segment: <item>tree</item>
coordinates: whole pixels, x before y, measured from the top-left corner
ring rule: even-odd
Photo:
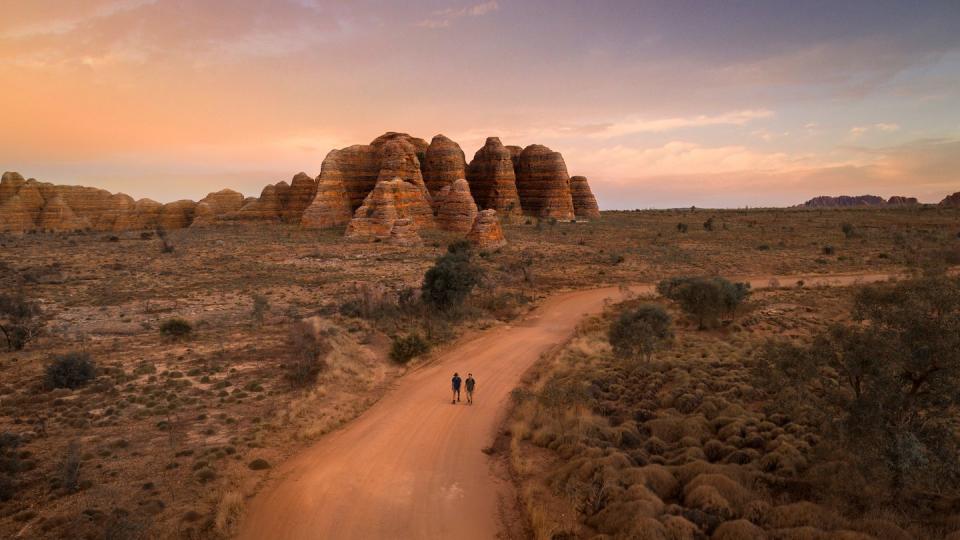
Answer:
[[[733,317],[738,306],[749,296],[750,283],[733,283],[721,277],[706,278],[702,277],[676,277],[663,280],[657,285],[657,292],[663,296],[677,302],[683,310],[697,319],[699,328],[703,329],[714,326],[721,316],[726,315]]]
[[[805,398],[813,410],[820,411],[825,433],[834,433],[835,442],[848,451],[851,458],[874,477],[887,479],[894,493],[901,497],[909,489],[938,490],[960,486],[960,470],[955,457],[960,450],[956,412],[960,402],[960,279],[939,276],[920,278],[905,282],[864,287],[856,295],[853,308],[854,323],[834,326],[818,335],[808,347],[786,346],[772,347],[758,358],[757,372],[769,374],[766,385],[771,394],[782,395],[783,383],[808,388]],[[835,373],[838,385],[824,384],[824,373]]]
[[[622,311],[616,321],[611,325],[608,336],[609,341],[616,355],[622,358],[629,358],[642,357],[648,362],[651,358],[653,353],[660,347],[662,343],[672,338],[671,318],[661,306],[648,304]]]
[[[287,380],[295,387],[303,387],[315,383],[318,375],[326,366],[325,358],[332,348],[328,342],[311,320],[299,320],[290,329],[287,341],[290,354],[284,366]]]
[[[39,334],[42,327],[42,323],[39,318],[41,313],[39,306],[29,300],[22,294],[0,294],[0,331],[4,335],[9,351],[22,350],[26,344]]]
[[[422,355],[428,352],[430,348],[429,343],[417,333],[413,333],[406,336],[401,336],[394,339],[392,343],[390,354],[391,359],[401,364],[405,364],[415,357]]]
[[[184,319],[180,318],[172,318],[163,322],[160,327],[161,334],[172,339],[185,339],[191,335],[193,329],[190,323]]]
[[[467,242],[457,242],[449,246],[447,253],[437,259],[433,267],[426,271],[422,288],[422,297],[425,303],[434,307],[441,311],[448,311],[461,305],[473,289],[479,283],[481,276],[481,269],[472,262],[472,247]]]

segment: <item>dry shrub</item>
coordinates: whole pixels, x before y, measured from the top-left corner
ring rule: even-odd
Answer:
[[[914,537],[908,533],[891,521],[880,519],[863,519],[854,523],[852,528],[858,531],[886,540],[910,540]]]
[[[737,515],[742,515],[744,506],[756,497],[749,490],[730,478],[722,474],[701,474],[696,477],[684,487],[685,499],[699,488],[707,486],[716,490],[731,506]]]
[[[709,485],[700,485],[690,490],[685,490],[684,503],[685,507],[698,509],[726,520],[731,518],[734,514],[731,504],[721,495],[717,489]]]
[[[782,529],[774,531],[774,537],[778,540],[827,540],[829,536],[825,532],[814,527],[797,527],[795,528]]]
[[[804,527],[811,527],[822,530],[832,530],[844,526],[841,518],[832,512],[816,504],[806,501],[773,507],[768,514],[766,522],[769,527],[775,529],[784,529]]]
[[[633,521],[630,528],[626,529],[627,534],[626,537],[636,540],[667,540],[667,532],[664,526],[660,522],[653,518],[649,517],[641,517]]]
[[[665,466],[653,464],[642,467],[636,467],[627,469],[621,472],[625,483],[632,484],[641,484],[650,490],[661,499],[668,499],[673,497],[679,490],[680,484],[671,472]]]
[[[239,517],[242,515],[244,507],[244,498],[240,492],[233,490],[225,493],[218,503],[215,521],[216,530],[221,533],[229,533],[237,522]]]
[[[662,518],[662,522],[666,535],[667,540],[694,540],[699,537],[699,531],[695,524],[680,516],[669,515]]]
[[[711,540],[765,540],[769,537],[761,528],[744,519],[723,522],[714,532]]]
[[[707,438],[710,433],[710,429],[706,419],[701,416],[697,415],[688,417],[679,417],[657,418],[648,421],[643,424],[645,428],[649,430],[652,436],[656,437],[668,443],[676,443],[685,437],[692,437],[701,441]]]

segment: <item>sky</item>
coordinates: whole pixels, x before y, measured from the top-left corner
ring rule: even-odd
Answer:
[[[858,1],[689,1],[441,0],[397,2],[298,0],[0,0],[0,167],[48,182],[91,185],[164,202],[184,198],[196,199],[227,186],[255,196],[265,184],[289,179],[300,170],[315,177],[328,150],[366,143],[385,131],[404,131],[428,140],[440,132],[459,142],[469,160],[487,136],[499,136],[505,144],[544,144],[563,154],[570,174],[587,175],[603,209],[772,206],[794,205],[817,195],[864,194],[915,196],[932,203],[960,189],[960,8],[958,0],[914,2]]]

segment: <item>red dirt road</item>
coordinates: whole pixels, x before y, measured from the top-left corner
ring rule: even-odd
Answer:
[[[483,333],[437,358],[434,362],[401,378],[381,401],[344,428],[329,435],[278,468],[275,482],[252,500],[239,537],[243,539],[492,539],[499,530],[498,503],[511,503],[511,485],[493,475],[491,459],[480,450],[492,444],[512,390],[545,350],[566,340],[583,316],[601,311],[605,300],[620,298],[620,289],[613,287],[560,294],[546,300],[532,314],[514,326],[496,328]],[[886,275],[838,275],[810,277],[778,277],[784,287],[804,278],[806,286],[825,285],[840,286],[886,279]],[[473,374],[477,380],[476,404],[450,404],[450,379],[454,371]],[[768,287],[773,276],[749,278],[754,288]],[[653,285],[636,285],[630,290],[643,294],[653,292]]]

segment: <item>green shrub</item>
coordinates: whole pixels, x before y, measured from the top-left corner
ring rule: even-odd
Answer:
[[[422,288],[422,298],[425,303],[441,311],[448,311],[461,305],[479,282],[482,274],[481,269],[472,262],[472,247],[467,242],[458,242],[450,245],[447,253],[437,259],[433,267],[426,271]]]
[[[72,352],[66,354],[54,356],[52,362],[48,364],[45,370],[44,382],[47,389],[67,388],[72,389],[80,388],[96,377],[96,367],[89,354],[85,352]]]
[[[404,336],[397,337],[393,340],[390,353],[390,357],[395,361],[399,363],[404,364],[416,357],[424,354],[428,352],[430,348],[429,343],[418,334],[414,333]]]
[[[706,278],[702,277],[679,277],[662,280],[657,286],[657,292],[666,298],[676,301],[685,312],[697,318],[699,328],[703,329],[715,325],[721,316],[727,315],[733,318],[739,305],[744,301],[749,294],[750,284],[743,282],[733,283],[721,277]]]
[[[610,327],[608,338],[616,355],[622,358],[634,358],[640,356],[649,361],[654,351],[665,341],[672,337],[671,318],[661,306],[648,304],[632,309],[624,310]]]
[[[190,336],[193,330],[192,326],[187,320],[180,318],[173,318],[165,321],[161,324],[160,329],[161,334],[167,337],[175,339],[184,339]]]

